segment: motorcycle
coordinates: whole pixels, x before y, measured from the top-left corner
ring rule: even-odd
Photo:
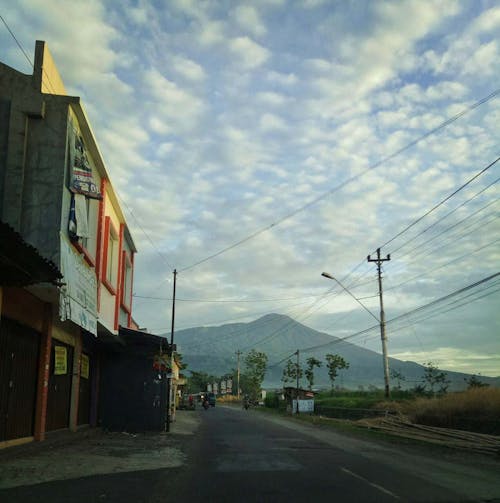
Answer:
[[[202,405],[205,410],[206,410],[210,407],[209,403],[207,399],[204,399]]]

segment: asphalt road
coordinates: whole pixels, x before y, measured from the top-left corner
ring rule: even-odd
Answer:
[[[184,484],[180,489],[181,501],[246,502],[324,502],[429,502],[492,501],[500,496],[500,464],[496,462],[480,467],[466,461],[446,460],[434,451],[426,455],[425,450],[380,444],[348,437],[327,430],[289,422],[280,418],[266,417],[256,411],[232,410],[225,408],[207,410],[202,423],[200,441],[194,454],[197,463],[191,466],[191,484]]]
[[[434,449],[367,441],[256,412],[217,406],[206,411],[202,410],[184,414],[198,414],[201,421],[198,431],[178,444],[187,457],[183,466],[90,476],[17,487],[0,491],[0,502],[121,502],[290,502],[437,502],[500,501],[500,461],[476,456],[472,458]],[[82,466],[82,476],[87,467]]]

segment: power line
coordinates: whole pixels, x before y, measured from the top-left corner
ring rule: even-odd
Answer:
[[[0,18],[8,31],[25,57],[32,68],[34,69],[34,65],[22,46],[9,26],[1,14]]]
[[[497,277],[500,276],[500,272],[497,272],[480,280],[473,283],[442,297],[410,311],[402,315],[397,316],[391,319],[391,323],[393,323],[400,319],[405,317],[416,313],[442,302],[449,299],[478,286],[488,282]]]
[[[173,270],[174,268],[167,259],[157,247],[149,235],[145,230],[134,213],[131,208],[124,199],[120,197],[117,193],[115,193],[120,202],[124,204],[130,214],[144,235],[150,243],[155,251],[156,251],[158,255],[169,268]]]
[[[304,299],[314,297],[319,297],[325,294],[312,294],[310,295],[305,295],[298,297],[279,298],[271,299],[190,299],[176,298],[176,301],[184,302],[205,303],[252,303],[269,302],[273,302],[295,300]],[[143,296],[134,294],[133,297],[143,299],[156,300],[169,301],[173,298],[161,297]]]
[[[441,130],[445,128],[468,113],[494,98],[500,93],[500,89],[497,89],[487,96],[467,107],[463,110],[445,121],[394,152],[371,165],[360,173],[351,177],[328,191],[325,192],[307,203],[270,224],[254,232],[240,240],[186,267],[180,269],[180,273],[191,269],[226,252],[251,240],[261,234],[277,226],[301,212],[315,205],[330,195],[340,190],[349,184],[394,158]]]
[[[394,286],[387,288],[386,291],[392,290],[417,279],[428,276],[428,273],[434,272],[443,268],[468,256],[483,250],[487,248],[500,241],[500,238],[492,241],[484,245],[483,245],[469,253],[464,254],[432,269],[426,270],[426,274],[419,274]]]
[[[485,230],[486,226],[493,222],[499,218],[498,214],[494,215],[486,214],[458,230],[460,231],[454,235],[449,235],[445,237],[440,246],[434,247],[429,247],[426,249],[422,249],[423,246],[427,245],[443,234],[458,226],[462,221],[450,227],[438,235],[420,244],[398,258],[405,257],[413,252],[414,259],[399,266],[402,267],[406,267],[442,249],[454,244],[479,230]],[[495,201],[491,204],[495,204],[499,201]],[[484,210],[483,206],[480,210]]]
[[[500,276],[500,271],[485,278],[437,299],[400,315],[387,321],[387,324],[393,324],[399,320],[421,311],[426,308],[431,307],[437,304],[453,297],[487,282],[499,276]],[[352,338],[360,336],[379,329],[379,325],[378,324],[341,338],[337,338],[331,342],[325,343],[307,348],[302,348],[301,352],[308,352],[335,344],[340,343]],[[494,291],[489,294],[495,293]]]
[[[12,37],[21,51],[24,56],[27,60],[34,72],[34,65],[19,41],[3,17],[0,14],[0,18]],[[48,74],[42,66],[42,71],[45,75],[47,79],[49,85],[47,86],[51,89],[52,93],[47,93],[50,94],[57,95],[57,94]]]
[[[494,161],[484,168],[477,173],[471,178],[429,210],[424,214],[411,223],[405,228],[389,240],[382,245],[381,248],[385,248],[389,244],[413,227],[438,208],[466,187],[476,179],[487,171],[499,161],[500,157],[497,157]]]
[[[484,188],[466,201],[453,210],[436,222],[420,233],[421,234],[448,216],[468,202],[476,197],[492,186],[500,180],[499,178]],[[364,286],[373,282],[373,279],[359,283],[362,278],[372,271],[367,270],[362,276],[358,278],[353,282],[349,284],[349,288],[352,289],[358,288]],[[474,213],[463,219],[457,224],[456,224],[451,227],[440,233],[441,234],[461,223],[492,204],[494,204],[498,201],[496,200],[485,206],[479,210],[475,211]],[[439,237],[439,234],[424,242],[402,256],[406,256],[414,250]],[[401,245],[396,251],[400,249],[407,244],[415,238],[411,238],[411,239]],[[357,270],[364,262],[364,261],[359,264],[356,268]],[[346,277],[347,278],[353,273],[349,273]],[[445,201],[441,201],[437,206],[443,203]],[[396,238],[394,236],[388,243]],[[474,176],[477,177],[479,173]],[[458,189],[454,192],[456,192],[460,189]],[[405,231],[403,231],[399,234],[401,234]],[[401,259],[401,256],[397,257]],[[373,297],[377,296],[375,294]],[[369,296],[368,298],[372,297],[372,296]],[[493,162],[499,161],[498,160]],[[446,197],[449,198],[450,196]],[[394,253],[394,251],[391,252]]]
[[[498,219],[498,214],[486,214],[470,222],[466,225],[460,228],[458,227],[464,222],[493,205],[498,203],[499,198],[478,209],[468,216],[445,229],[439,233],[420,243],[408,251],[398,256],[399,260],[411,254],[414,260],[404,263],[399,263],[392,271],[407,267],[432,254],[436,254],[437,251],[454,244],[480,229],[484,230],[486,226]],[[458,228],[458,231],[458,232],[446,235],[438,244],[438,246],[427,246],[438,238],[451,231]]]
[[[452,210],[439,219],[434,222],[426,228],[405,242],[397,248],[391,251],[393,255],[404,247],[409,243],[413,241],[421,235],[425,233],[429,230],[434,227],[440,222],[444,220],[471,201],[500,181],[500,178],[498,178],[492,182],[485,187]],[[397,236],[396,236],[390,240],[393,241]],[[439,205],[440,205],[445,201],[443,200]],[[426,214],[429,214],[431,210]],[[417,221],[413,222],[417,224]],[[401,256],[399,254],[399,259]],[[403,230],[399,235],[403,232]]]

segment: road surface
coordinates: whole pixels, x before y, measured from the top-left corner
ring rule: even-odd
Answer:
[[[252,410],[217,406],[206,411],[181,412],[199,417],[200,425],[195,434],[181,439],[172,435],[172,442],[185,453],[182,466],[143,469],[85,476],[88,466],[82,463],[80,477],[21,486],[0,490],[0,502],[116,502],[296,502],[433,502],[500,501],[500,461],[482,456],[467,456],[434,448],[369,441],[340,434],[328,429],[304,424]],[[64,448],[56,458],[62,463],[71,464],[70,456],[65,460]],[[159,453],[150,450],[152,458]]]
[[[255,411],[234,410],[220,407],[206,411],[201,427],[199,444],[195,454],[196,464],[189,475],[194,484],[182,486],[183,501],[232,501],[237,502],[274,501],[397,502],[428,502],[493,501],[496,497],[500,502],[500,463],[495,461],[469,462],[460,456],[450,456],[451,460],[446,460],[441,450],[412,447],[401,448],[397,445],[375,443],[348,437],[323,428],[294,423],[281,418],[271,417]]]

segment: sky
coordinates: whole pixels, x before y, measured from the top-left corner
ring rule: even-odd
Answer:
[[[159,335],[170,331],[174,268],[177,272],[175,329],[251,321],[269,313],[283,313],[310,327],[380,352],[378,283],[375,263],[366,261],[380,246],[382,257],[392,256],[382,264],[389,356],[424,363],[430,361],[444,369],[494,376],[500,375],[500,273],[499,176],[499,157],[500,89],[500,5],[495,1],[472,0],[330,1],[315,0],[193,1],[20,0],[3,4],[0,14],[31,59],[36,39],[47,41],[69,94],[81,97],[138,250],[135,265],[133,315],[138,324]],[[24,73],[31,73],[30,65],[4,24],[0,23],[0,60]],[[335,282],[320,276],[324,270],[338,279],[358,301]]]

